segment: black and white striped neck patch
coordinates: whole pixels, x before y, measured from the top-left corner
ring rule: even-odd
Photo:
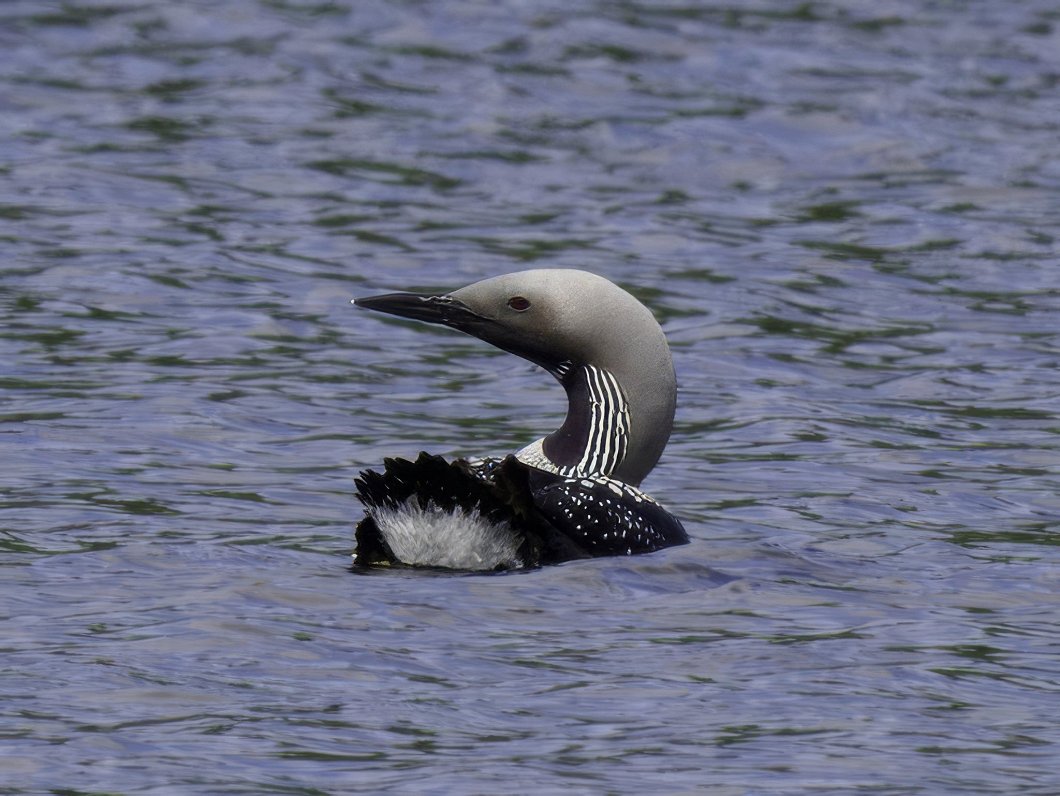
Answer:
[[[584,451],[577,463],[557,468],[560,474],[566,476],[607,476],[615,470],[625,457],[630,436],[630,416],[627,401],[617,380],[608,370],[585,364],[581,369],[587,388],[587,395],[589,404],[588,425]]]

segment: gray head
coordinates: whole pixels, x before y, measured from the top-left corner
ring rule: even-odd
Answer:
[[[463,331],[542,366],[563,382],[571,402],[565,429],[579,411],[573,386],[564,377],[584,365],[605,370],[615,377],[629,408],[628,445],[612,476],[629,483],[638,485],[657,462],[671,433],[676,401],[676,382],[670,351],[661,328],[647,308],[626,291],[600,276],[579,270],[541,269],[496,276],[437,297],[400,293],[354,300],[358,306],[444,325]]]

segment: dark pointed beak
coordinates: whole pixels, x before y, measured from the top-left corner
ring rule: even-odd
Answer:
[[[408,293],[392,293],[377,296],[353,299],[353,303],[357,306],[401,317],[444,325],[478,336],[480,331],[484,326],[492,324],[490,320],[477,314],[459,300],[447,295],[435,296],[425,296]]]
[[[503,321],[480,314],[466,304],[451,295],[426,296],[412,293],[391,293],[382,295],[355,299],[351,302],[357,306],[405,318],[443,325],[476,337],[499,348],[527,359],[553,372],[559,364],[554,352],[536,342],[536,337],[506,325]]]

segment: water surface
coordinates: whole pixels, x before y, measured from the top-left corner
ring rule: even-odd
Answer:
[[[5,793],[643,792],[1056,794],[1060,677],[1060,378],[1060,168],[1057,164],[1060,16],[1048,2],[767,3],[339,2],[111,2],[6,2],[0,9],[3,263],[0,267],[0,650],[0,789]],[[666,457],[644,486],[684,518],[694,543],[651,556],[587,561],[513,575],[350,574],[355,473],[391,455],[505,453],[552,429],[563,417],[562,393],[540,370],[450,331],[377,318],[349,306],[350,297],[396,289],[443,289],[526,267],[583,267],[622,283],[654,309],[671,339],[680,381],[679,418]]]

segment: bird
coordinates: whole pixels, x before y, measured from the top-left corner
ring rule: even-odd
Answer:
[[[354,569],[401,567],[470,571],[529,569],[584,558],[637,555],[689,542],[681,521],[639,488],[642,481],[657,464],[672,431],[676,405],[676,376],[666,336],[650,310],[631,294],[604,277],[583,270],[545,268],[490,277],[450,292],[431,295],[400,292],[352,299],[354,306],[403,318],[443,325],[473,336],[541,367],[564,387],[569,407],[560,428],[504,457],[450,459],[422,451],[416,459],[386,458],[383,470],[363,470],[355,480],[356,494],[366,511],[355,532]]]

